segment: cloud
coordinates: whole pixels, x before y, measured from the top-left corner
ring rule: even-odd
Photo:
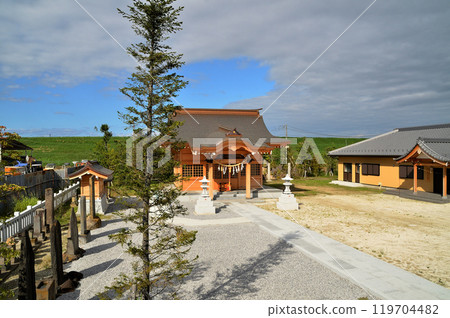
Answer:
[[[19,1],[5,0],[0,3],[0,24],[3,30],[0,34],[0,77],[20,77],[39,76],[49,86],[62,84],[71,85],[98,77],[115,77],[119,71],[126,69],[131,70],[135,65],[131,58],[73,1],[60,1],[56,3],[50,0]],[[128,41],[133,38],[132,32],[127,22],[117,14],[116,7],[125,5],[122,0],[85,3],[86,9],[93,14],[100,23],[113,34],[126,40],[123,45],[128,46]]]
[[[450,34],[450,3],[446,0],[425,1],[417,0],[377,1],[263,116],[274,132],[281,123],[299,130],[350,135],[379,133],[400,126],[450,122],[450,74],[449,70]],[[275,88],[264,95],[248,100],[237,100],[225,107],[267,108],[373,0],[312,1],[227,0],[193,1],[182,0],[177,3],[186,6],[181,17],[183,29],[169,41],[175,51],[182,53],[187,63],[218,59],[229,59],[243,57],[270,67],[269,80],[275,82]],[[7,0],[0,3],[0,43],[0,76],[4,78],[38,76],[49,86],[63,84],[68,85],[101,77],[122,78],[125,70],[130,71],[136,66],[128,55],[73,1],[52,1],[48,0],[20,1]],[[117,14],[116,7],[124,8],[127,4],[119,0],[80,2],[124,47],[136,40],[128,22]]]
[[[229,58],[233,56],[248,56],[270,66],[270,79],[276,82],[275,88],[264,96],[246,100],[239,100],[225,106],[231,108],[256,108],[263,107],[265,120],[274,132],[283,123],[294,129],[316,132],[354,135],[382,133],[395,127],[450,122],[450,78],[449,74],[450,28],[450,4],[446,1],[434,1],[430,3],[421,1],[378,1],[285,93],[267,110],[274,101],[352,22],[373,1],[226,1],[195,2],[185,1],[184,30],[174,43],[190,62],[206,58]]]

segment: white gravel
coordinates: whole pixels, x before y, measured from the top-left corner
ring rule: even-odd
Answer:
[[[189,215],[175,219],[176,223],[185,225],[189,230],[198,230],[197,238],[191,250],[191,256],[199,255],[195,268],[182,287],[179,294],[181,299],[355,299],[368,296],[362,289],[319,264],[285,242],[275,237],[248,220],[234,212],[224,203],[215,203],[220,208],[218,214],[213,216],[196,216],[192,213],[195,202],[192,198],[183,198],[183,202],[189,211]],[[132,257],[123,252],[123,248],[110,240],[107,236],[129,225],[119,219],[103,220],[102,228],[92,231],[92,241],[81,247],[86,250],[84,257],[64,266],[65,271],[78,271],[85,275],[76,291],[62,295],[59,299],[96,299],[96,294],[102,291],[121,273],[131,271]]]

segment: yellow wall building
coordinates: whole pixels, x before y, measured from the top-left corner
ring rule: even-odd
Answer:
[[[343,181],[401,189],[439,193],[445,198],[449,191],[449,179],[450,173],[449,169],[450,155],[450,124],[402,128],[396,129],[391,132],[374,137],[330,152],[330,156],[338,157],[338,180]]]

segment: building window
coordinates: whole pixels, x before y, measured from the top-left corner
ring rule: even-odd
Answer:
[[[245,163],[242,167],[240,174],[241,172],[241,176],[245,176],[246,166],[246,165]]]
[[[183,177],[202,177],[203,175],[203,165],[183,165],[182,174]]]
[[[404,166],[399,166],[399,177],[403,179],[413,179],[414,177],[414,166],[402,165]],[[423,180],[424,178],[424,167],[422,166],[418,166],[417,169],[417,179]]]
[[[365,175],[380,176],[380,165],[378,164],[371,164],[363,163],[362,166],[362,174]]]
[[[220,170],[219,169],[220,166],[216,164],[213,167],[213,173],[214,179],[218,180],[223,179],[228,179],[229,172],[229,168],[227,167],[225,174],[223,170],[226,167],[222,166],[222,171]]]
[[[252,164],[251,167],[251,176],[260,176],[261,172],[261,165],[259,164]]]

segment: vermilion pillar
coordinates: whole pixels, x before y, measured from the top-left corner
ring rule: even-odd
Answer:
[[[447,170],[449,170],[445,167],[443,167],[443,196],[442,194],[443,199],[447,199],[447,195],[448,191],[447,186],[447,177],[448,179]]]
[[[211,162],[208,166],[209,171],[208,171],[210,183],[209,184],[209,195],[211,199],[213,199],[214,193],[213,195],[214,185],[213,169],[213,165]]]
[[[414,163],[414,184],[413,186],[414,194],[417,194],[417,173],[418,175],[417,170],[417,163]]]
[[[245,176],[246,174],[246,198],[249,199],[251,198],[251,172],[250,165],[248,162],[246,165]]]

